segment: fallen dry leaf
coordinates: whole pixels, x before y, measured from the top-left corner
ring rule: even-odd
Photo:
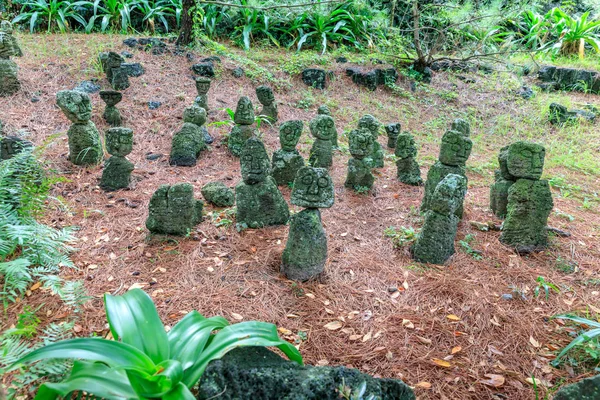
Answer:
[[[146,286],[148,284],[142,283],[134,283],[127,289],[129,290],[136,289],[140,289]]]
[[[534,338],[532,337],[534,336],[530,336],[529,341],[533,347],[539,348],[540,347],[540,343]]]
[[[417,335],[417,337],[421,343],[427,344],[431,344],[432,343],[431,339],[430,339],[423,337]]]
[[[292,333],[293,332],[283,327],[280,327],[276,329],[283,335],[291,335]]]
[[[402,324],[405,328],[410,329],[414,329],[414,325],[411,321],[407,319],[403,319],[402,322]]]
[[[234,319],[240,321],[244,319],[242,315],[235,313],[232,312],[231,315]]]
[[[551,387],[553,386],[550,382],[540,379],[530,377],[525,379],[527,383],[531,384],[531,385]]]
[[[323,326],[327,329],[330,330],[337,330],[341,328],[342,326],[342,322],[338,320],[334,321],[333,321]]]
[[[363,336],[362,341],[363,342],[365,342],[371,339],[372,337],[372,331],[369,331],[368,333]]]
[[[480,380],[479,382],[488,386],[496,387],[500,387],[505,383],[505,379],[502,375],[494,374],[485,374],[484,376],[490,379]]]
[[[447,361],[441,359],[435,358],[433,358],[432,361],[435,364],[441,367],[447,368],[451,367],[451,363]]]
[[[453,314],[450,314],[449,316],[448,314],[446,318],[452,321],[460,321],[461,319],[461,318]]]
[[[351,335],[349,338],[350,341],[354,341],[359,339],[363,336],[359,335]]]
[[[37,282],[31,286],[30,290],[33,291],[34,291],[41,287],[41,282]]]
[[[451,354],[453,354],[453,355],[461,351],[462,349],[462,347],[460,346],[456,346],[451,349]]]
[[[414,386],[417,388],[426,389],[430,389],[432,387],[431,383],[423,381],[421,381]]]

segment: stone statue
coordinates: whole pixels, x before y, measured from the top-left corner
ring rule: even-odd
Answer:
[[[420,169],[418,163],[416,162],[417,150],[413,136],[407,132],[397,135],[397,141],[395,147],[395,155],[397,158],[396,162],[397,170],[397,177],[401,182],[409,185],[418,186],[423,184],[420,173]]]
[[[333,138],[337,135],[333,118],[326,115],[319,115],[310,121],[309,126],[311,134],[316,138],[311,149],[309,159],[309,164],[314,167],[327,168],[331,167],[333,162],[332,156],[333,146]]]
[[[345,182],[345,186],[359,192],[370,190],[374,182],[374,177],[371,172],[371,165],[366,161],[366,157],[372,154],[373,138],[370,131],[365,128],[353,130],[349,134],[349,150],[352,157],[348,160],[348,168],[347,177]]]
[[[430,203],[436,187],[444,178],[447,174],[456,174],[462,176],[466,179],[466,162],[470,155],[472,148],[472,142],[470,138],[464,134],[465,130],[463,125],[460,131],[447,131],[442,138],[438,160],[433,166],[429,169],[425,186],[425,192],[421,208],[421,212],[425,212],[430,209]],[[463,214],[463,208],[461,205],[456,211],[458,217],[461,219]]]
[[[69,160],[76,165],[96,165],[100,163],[103,158],[103,152],[102,145],[99,133],[94,123],[90,120],[92,112],[92,105],[89,96],[85,93],[73,90],[64,90],[57,93],[57,104],[69,120],[73,123],[68,131],[69,156]]]
[[[365,128],[369,130],[373,138],[372,152],[370,156],[367,158],[367,162],[371,164],[372,168],[383,168],[384,164],[384,153],[382,148],[377,139],[379,135],[379,131],[381,127],[381,124],[376,118],[369,114],[367,114],[359,119],[358,126],[360,128]]]
[[[235,156],[239,157],[242,151],[244,145],[248,139],[256,135],[256,130],[254,126],[255,116],[254,109],[252,103],[248,97],[242,96],[238,101],[236,110],[234,116],[234,122],[235,124],[230,133],[227,145],[231,153]]]
[[[328,106],[326,105],[322,105],[318,108],[317,113],[317,115],[323,115],[332,116],[331,112]],[[334,125],[335,135],[333,136],[332,145],[333,143],[333,148],[336,149],[338,148],[338,136],[337,129],[335,129],[335,122]]]
[[[13,31],[11,23],[7,21],[3,21],[0,25],[0,97],[11,96],[20,90],[20,83],[18,79],[18,67],[16,63],[9,58],[14,57],[21,57],[23,54],[15,38],[12,34]]]
[[[274,122],[278,120],[278,111],[277,104],[275,100],[273,90],[268,86],[262,86],[256,87],[256,94],[260,103],[263,105],[263,108],[258,115],[262,115],[268,117],[271,122]]]
[[[460,118],[454,120],[451,125],[451,130],[455,131],[460,132],[463,136],[470,137],[470,127],[469,123],[465,120]]]
[[[505,218],[506,216],[508,201],[508,191],[509,189],[515,181],[515,177],[508,172],[507,159],[509,146],[504,146],[499,153],[498,158],[500,169],[495,171],[495,181],[490,188],[490,207],[494,214],[499,218]]]
[[[195,78],[195,84],[197,92],[197,96],[194,101],[196,105],[205,109],[207,113],[209,111],[208,104],[208,98],[207,94],[210,88],[211,83],[211,79],[207,77],[200,76]]]
[[[207,149],[201,128],[206,121],[206,111],[195,104],[184,109],[183,117],[184,123],[181,129],[173,135],[172,144],[169,161],[170,165],[183,166],[195,166],[198,158],[201,152]]]
[[[452,173],[445,176],[443,180],[438,184],[430,201],[430,208],[425,214],[425,219],[423,227],[414,244],[411,250],[414,259],[420,262],[442,265],[455,253],[454,242],[457,231],[459,219],[456,215],[456,210],[460,208],[465,196],[467,187],[467,180],[462,176]]]
[[[506,153],[506,165],[508,172],[515,180],[508,190],[507,211],[500,238],[501,242],[512,247],[520,254],[524,254],[540,250],[546,247],[548,243],[547,226],[547,219],[553,207],[552,195],[547,180],[540,180],[543,170],[545,151],[544,147],[533,143],[520,141],[510,145]]]
[[[281,272],[290,280],[305,281],[316,276],[323,271],[327,258],[327,237],[323,228],[319,208],[331,208],[334,203],[334,190],[332,181],[326,169],[322,168],[304,167],[299,170],[295,179],[291,199],[292,204],[306,208],[291,217],[288,239],[282,257]]]
[[[289,209],[287,204],[279,190],[275,181],[270,175],[270,161],[263,143],[257,138],[253,137],[247,140],[240,156],[241,170],[243,181],[236,186],[236,226],[239,231],[249,228],[261,228],[267,226],[286,224],[289,218]]]
[[[119,110],[115,107],[122,99],[122,93],[112,90],[104,90],[99,93],[101,99],[105,102],[106,106],[103,115],[104,120],[110,125],[114,127],[121,126],[122,120]]]
[[[0,137],[0,161],[5,160],[12,158],[19,153],[27,149],[33,148],[33,144],[29,141],[20,138],[16,136],[9,136],[5,137]],[[0,126],[0,135],[1,133],[1,123]]]
[[[149,215],[146,221],[146,227],[150,232],[160,234],[170,234],[183,236],[189,234],[196,225],[201,222],[202,218],[203,202],[194,198],[193,185],[186,183],[180,183],[172,185],[162,185],[156,190],[151,199],[149,205]]]
[[[275,151],[272,158],[272,166],[271,175],[278,185],[288,185],[294,182],[297,171],[301,168],[305,166],[304,160],[296,148],[303,129],[303,122],[299,120],[293,120],[282,123],[279,128],[280,134],[279,134],[281,149]]]
[[[104,52],[99,54],[99,59],[107,78],[113,89],[121,91],[127,89],[130,85],[129,78],[126,67],[121,64],[125,64],[125,59],[120,54],[110,51],[112,52]]]
[[[107,152],[112,155],[105,163],[100,185],[101,188],[106,191],[113,191],[128,187],[130,182],[131,173],[134,169],[134,165],[130,161],[126,159],[126,156],[131,153],[133,145],[133,132],[130,128],[117,127],[109,129],[106,133],[106,146]]]
[[[388,137],[388,142],[387,144],[390,149],[394,149],[395,148],[398,136],[400,134],[401,128],[401,124],[399,123],[393,123],[385,126],[386,133]]]

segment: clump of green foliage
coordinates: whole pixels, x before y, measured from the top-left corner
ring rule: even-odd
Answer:
[[[397,228],[390,226],[384,230],[384,235],[392,240],[393,245],[395,248],[399,248],[412,245],[417,237],[417,232],[411,227],[403,227]]]
[[[600,321],[590,319],[567,314],[554,317],[556,318],[570,320],[580,325],[581,330],[579,335],[568,345],[560,351],[555,360],[550,363],[556,367],[565,361],[565,356],[570,355],[566,358],[572,365],[590,365],[597,368],[600,366]]]

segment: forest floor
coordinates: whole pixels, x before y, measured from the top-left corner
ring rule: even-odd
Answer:
[[[272,49],[254,49],[247,53],[232,47],[217,47],[222,53],[209,94],[209,131],[216,140],[193,168],[168,166],[171,137],[182,124],[182,112],[197,96],[190,69],[192,62],[183,56],[157,55],[123,46],[124,36],[84,35],[18,35],[25,56],[18,60],[22,90],[14,97],[2,100],[0,116],[9,135],[23,129],[37,146],[46,143],[44,157],[65,181],[56,185],[52,195],[63,198],[68,208],[53,207],[45,221],[57,227],[78,226],[75,260],[78,270],[64,270],[65,279],[82,279],[91,297],[75,327],[78,336],[108,334],[102,299],[104,293],[121,294],[133,287],[141,287],[151,295],[165,324],[172,325],[192,308],[207,316],[222,315],[231,321],[260,320],[275,323],[289,340],[296,341],[307,364],[347,365],[381,377],[401,378],[414,388],[419,399],[532,399],[594,373],[576,364],[556,369],[548,364],[579,330],[554,315],[571,312],[596,320],[600,314],[600,128],[584,123],[563,127],[550,126],[547,119],[548,104],[556,101],[571,106],[586,103],[600,104],[600,97],[581,93],[537,93],[530,101],[515,94],[522,84],[534,85],[533,77],[522,78],[509,72],[468,75],[476,81],[468,84],[451,72],[436,72],[431,85],[420,85],[412,93],[409,79],[401,77],[395,90],[382,87],[373,92],[354,85],[334,56],[307,52],[298,54]],[[328,236],[329,255],[323,276],[315,282],[293,283],[278,273],[289,227],[285,226],[239,232],[231,225],[232,211],[205,206],[205,219],[188,238],[151,236],[144,226],[149,198],[161,183],[191,182],[199,198],[202,185],[219,179],[232,188],[241,180],[239,163],[220,142],[230,127],[216,122],[229,120],[225,107],[234,109],[240,96],[247,95],[259,106],[254,89],[260,83],[274,86],[281,121],[300,119],[306,122],[299,149],[306,158],[312,142],[307,125],[321,103],[330,106],[340,136],[341,150],[336,152],[331,170],[336,196],[334,208],[322,210],[323,223]],[[384,232],[388,227],[419,229],[423,221],[418,211],[424,188],[404,185],[395,180],[396,168],[384,135],[379,138],[387,153],[385,168],[378,170],[373,192],[359,195],[344,188],[348,156],[346,133],[368,112],[384,123],[398,122],[416,137],[423,178],[437,157],[441,137],[456,117],[470,120],[474,145],[467,167],[469,182],[464,215],[456,240],[457,253],[446,266],[422,265],[411,260],[407,247],[396,248]],[[56,92],[74,87],[82,80],[97,78],[103,88],[109,88],[96,59],[99,51],[132,51],[132,62],[141,62],[147,73],[132,80],[118,107],[135,136],[134,150],[128,157],[135,165],[132,189],[107,194],[98,188],[102,167],[82,168],[69,164],[66,132],[70,124],[55,104]],[[531,140],[546,145],[545,179],[550,179],[555,205],[548,224],[571,233],[569,238],[552,237],[548,250],[521,258],[499,242],[499,232],[476,230],[469,221],[500,223],[489,210],[489,192],[500,148],[517,140]],[[44,324],[72,318],[71,312],[49,293],[38,289],[9,307],[3,329],[13,324],[26,305],[43,305],[38,313]],[[311,64],[335,71],[335,77],[323,92],[306,87],[297,73]],[[278,130],[263,123],[260,129],[270,154],[279,147]],[[104,106],[97,93],[92,95],[93,120],[102,133],[108,128],[101,116]],[[535,295],[538,276],[560,289]],[[369,66],[369,56],[349,53],[350,62]],[[195,61],[216,54],[214,48],[194,51]],[[241,65],[251,77],[234,78],[230,70]],[[323,326],[339,319],[341,328],[331,331]],[[148,101],[163,102],[157,110],[149,110]],[[156,161],[146,159],[149,152],[164,154]],[[502,294],[513,294],[514,300],[504,300]],[[281,188],[289,201],[290,188]]]

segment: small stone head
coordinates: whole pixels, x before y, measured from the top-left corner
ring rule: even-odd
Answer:
[[[465,178],[456,174],[449,174],[436,186],[431,203],[431,208],[434,212],[445,215],[453,215],[460,206],[464,199],[467,188],[467,182]]]
[[[33,147],[32,143],[15,136],[7,136],[9,137],[0,138],[0,160],[5,160],[10,158],[26,149],[29,149]],[[1,128],[1,122],[0,124],[0,130]]]
[[[290,120],[292,121],[287,121],[281,124],[279,129],[280,133],[279,136],[280,140],[281,148],[286,151],[293,151],[298,143],[300,137],[303,129],[303,121],[299,120]]]
[[[309,126],[312,135],[316,138],[322,140],[331,140],[335,137],[336,133],[334,120],[331,116],[325,115],[319,115],[310,121]]]
[[[322,105],[318,108],[317,113],[319,115],[326,115],[331,116],[331,112],[328,106],[326,105]]]
[[[470,155],[472,148],[472,143],[471,139],[456,131],[447,131],[442,138],[442,143],[440,148],[439,161],[444,164],[454,166],[458,166],[465,165]]]
[[[5,20],[0,23],[0,32],[2,32],[7,34],[11,34],[13,33],[13,29],[12,25],[9,21]]]
[[[238,101],[236,110],[234,116],[234,123],[242,125],[249,125],[253,124],[255,119],[255,115],[253,105],[250,99],[246,96],[242,96]]]
[[[401,124],[399,123],[394,123],[386,125],[385,126],[386,133],[390,139],[391,137],[392,139],[397,138],[400,133],[401,128]]]
[[[543,172],[543,168],[545,155],[545,149],[543,146],[529,142],[520,141],[512,144],[508,147],[507,162],[507,168],[509,173],[516,178],[523,178],[536,180],[540,179]]]
[[[64,90],[58,92],[56,96],[57,98],[57,104],[70,121],[77,123],[82,123],[87,122],[91,118],[92,108],[91,100],[87,93],[71,90]]]
[[[106,131],[106,148],[109,154],[116,156],[124,157],[131,153],[133,144],[133,132],[131,129],[122,127],[114,127],[116,128],[111,128]]]
[[[365,128],[361,129],[357,129],[350,132],[349,137],[349,149],[350,153],[354,158],[358,159],[362,159],[372,153],[373,138],[369,130]]]
[[[265,181],[270,173],[270,162],[264,145],[260,139],[254,137],[247,140],[242,150],[240,159],[242,178],[245,183],[250,185]]]
[[[195,83],[198,95],[200,96],[205,95],[207,94],[210,88],[211,83],[211,79],[207,77],[196,77],[195,79]]]
[[[191,123],[196,125],[201,126],[205,123],[207,118],[205,109],[195,104],[189,107],[184,110],[183,117],[184,122]]]
[[[121,92],[112,90],[103,90],[99,92],[101,99],[105,102],[107,106],[114,106],[120,102],[121,102],[123,96]]]
[[[417,153],[417,148],[413,137],[410,133],[404,132],[406,133],[399,134],[397,138],[395,150],[395,156],[401,159],[405,159],[411,157],[416,157]]]
[[[375,140],[379,135],[379,130],[381,126],[380,122],[373,116],[368,113],[359,119],[358,124],[358,128],[365,128],[369,130]]]
[[[470,126],[468,122],[466,120],[462,119],[456,119],[452,122],[451,129],[451,130],[456,131],[463,134],[465,136],[469,137],[470,135]]]
[[[258,99],[262,105],[271,105],[275,100],[273,90],[268,86],[263,85],[256,88],[256,92]]]
[[[333,183],[326,169],[322,168],[302,167],[297,173],[294,181],[293,190],[291,196],[291,203],[300,207],[313,208],[329,208],[333,206],[334,202],[334,190]]]

